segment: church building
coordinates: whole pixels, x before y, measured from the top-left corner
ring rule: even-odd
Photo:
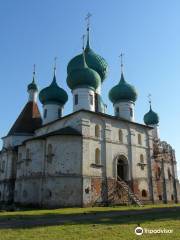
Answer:
[[[67,65],[67,85],[71,90],[72,96],[68,96],[65,90],[58,85],[55,65],[52,82],[38,93],[34,70],[32,82],[27,87],[29,98],[22,111],[5,137],[2,138],[3,144],[0,154],[0,202],[43,207],[91,206],[105,204],[136,204],[141,205],[149,203],[177,203],[180,199],[180,188],[177,173],[177,164],[174,150],[168,143],[161,140],[158,132],[159,120],[158,114],[154,112],[150,104],[149,110],[144,116],[144,124],[136,122],[135,115],[135,105],[137,98],[137,93],[135,87],[128,83],[125,78],[122,63],[120,79],[109,91],[109,98],[114,109],[113,116],[107,113],[107,108],[102,97],[101,87],[108,74],[108,65],[104,58],[94,52],[90,44],[89,25],[87,31],[87,43],[81,54],[77,55]],[[73,112],[67,115],[63,114],[68,97],[73,97]],[[42,105],[42,117],[37,103],[38,97]]]

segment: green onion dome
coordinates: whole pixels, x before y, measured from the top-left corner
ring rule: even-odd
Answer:
[[[121,78],[119,84],[118,84],[111,89],[109,93],[109,98],[113,104],[118,103],[116,102],[126,101],[130,101],[135,102],[137,99],[137,93],[135,88],[131,85],[126,82],[124,78],[123,73],[121,73]]]
[[[52,83],[47,87],[41,90],[39,94],[39,98],[40,102],[44,105],[44,104],[53,103],[60,104],[64,105],[67,101],[68,100],[68,96],[65,90],[59,87],[56,81],[56,76],[54,72],[54,75]]]
[[[151,107],[151,106],[150,104],[150,108],[149,112],[144,115],[144,123],[147,125],[155,125],[159,123],[159,118],[158,114],[153,111]]]
[[[84,52],[85,54],[85,60],[89,68],[93,69],[94,70],[100,75],[101,79],[102,83],[107,76],[108,70],[108,65],[105,59],[99,55],[94,52],[90,47],[89,40],[89,36],[88,34],[88,38],[86,47]],[[67,70],[67,74],[70,74],[73,70],[77,69],[80,63],[82,58],[82,54],[76,56],[68,63]]]
[[[93,89],[93,90],[97,89],[100,84],[101,80],[101,79],[98,73],[94,70],[88,67],[85,60],[84,54],[85,53],[81,54],[79,59],[78,61],[78,65],[74,69],[70,71],[67,77],[67,84],[71,90],[81,87],[88,87]]]
[[[30,91],[31,90],[38,91],[38,88],[35,82],[35,79],[33,75],[33,81],[28,85],[27,90]]]

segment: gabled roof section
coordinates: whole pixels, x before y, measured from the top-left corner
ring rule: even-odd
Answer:
[[[58,130],[52,132],[39,136],[31,138],[28,139],[23,142],[24,143],[28,142],[29,141],[42,139],[46,139],[47,137],[54,136],[62,135],[65,136],[82,136],[82,134],[77,130],[69,126],[62,128]]]
[[[32,134],[34,133],[34,131],[42,126],[42,119],[38,108],[37,103],[31,101],[27,103],[17,119],[14,124],[10,130],[8,134],[8,136],[13,135]]]

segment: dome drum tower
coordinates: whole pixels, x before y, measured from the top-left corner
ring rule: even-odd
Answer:
[[[157,113],[153,111],[151,105],[151,101],[149,101],[150,107],[149,113],[148,111],[144,116],[144,123],[149,126],[153,128],[152,133],[153,138],[155,139],[159,139],[159,117]]]
[[[114,112],[115,116],[117,116],[126,119],[130,121],[135,121],[135,116],[134,112],[135,102],[137,98],[137,93],[134,87],[125,81],[123,73],[121,71],[121,78],[119,84],[118,84],[111,89],[109,93],[109,97],[114,107]]]
[[[64,106],[68,99],[68,96],[65,90],[59,87],[56,81],[56,68],[54,68],[54,75],[52,83],[47,87],[41,90],[39,97],[40,100],[43,105],[43,124],[46,124],[53,121],[58,119],[62,117],[63,111]]]
[[[37,102],[38,92],[38,88],[35,82],[35,67],[34,65],[33,78],[32,82],[28,85],[27,90],[27,91],[29,94],[29,102]]]
[[[114,104],[114,112],[115,116],[124,118],[126,119],[134,122],[135,120],[134,108],[135,104],[131,101],[120,101],[122,102],[118,102]]]

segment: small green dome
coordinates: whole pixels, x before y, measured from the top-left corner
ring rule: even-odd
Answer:
[[[38,91],[38,88],[35,82],[35,80],[33,76],[33,81],[28,85],[27,90],[30,91],[28,90],[33,90]]]
[[[64,105],[67,101],[68,100],[68,96],[65,90],[59,87],[56,81],[56,77],[54,73],[54,77],[52,83],[47,87],[41,90],[39,94],[39,98],[40,102],[44,105],[44,104],[53,103],[60,104]]]
[[[79,87],[87,87],[95,89],[97,89],[101,81],[101,79],[98,73],[94,70],[88,67],[85,61],[85,59],[84,54],[81,54],[79,60],[78,65],[71,71],[69,73],[67,77],[67,83],[70,89],[72,89],[72,90]]]
[[[90,48],[89,39],[88,39],[86,47],[84,52],[85,54],[85,60],[89,68],[93,69],[94,70],[100,75],[102,83],[107,76],[108,70],[108,65],[105,59],[99,55],[97,54]],[[70,74],[73,70],[77,69],[80,63],[82,58],[82,54],[80,54],[76,56],[68,63],[67,70],[67,74]]]
[[[150,109],[149,112],[144,115],[144,123],[147,125],[155,125],[159,123],[159,118],[158,114],[153,111],[150,105]]]
[[[131,85],[127,83],[124,79],[123,73],[122,72],[121,77],[119,84],[115,86],[110,90],[109,94],[109,98],[114,105],[116,102],[125,101],[130,101],[135,102],[137,99],[137,93],[135,88]]]

